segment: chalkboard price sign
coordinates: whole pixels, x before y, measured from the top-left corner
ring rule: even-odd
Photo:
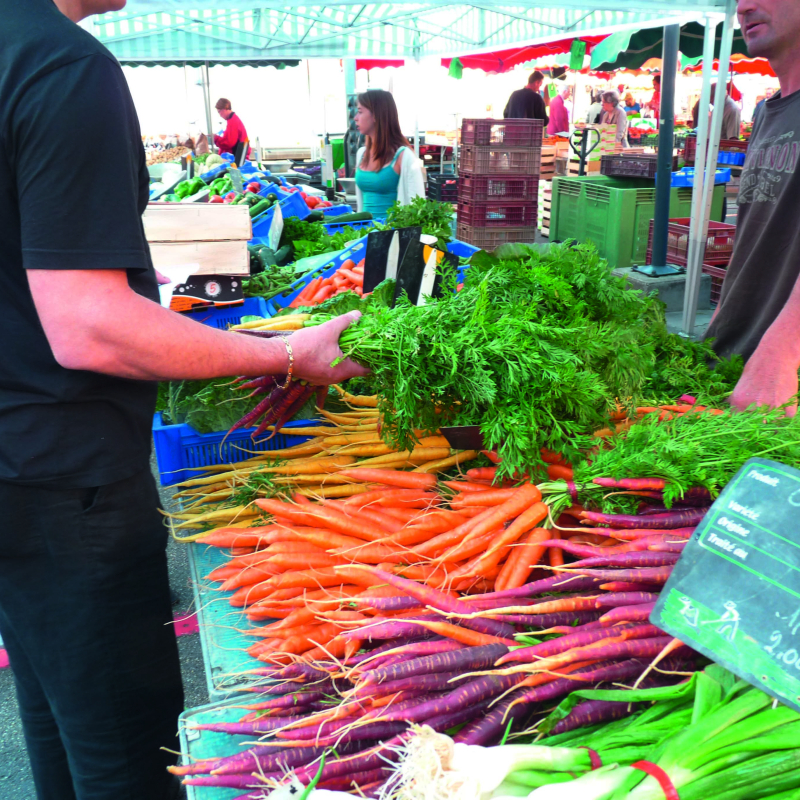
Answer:
[[[651,617],[652,622],[690,646],[794,708],[800,711],[800,471],[770,460],[755,458],[749,460],[728,484],[692,536],[665,587]]]

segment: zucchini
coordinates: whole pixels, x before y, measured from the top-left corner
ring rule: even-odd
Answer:
[[[260,201],[251,206],[249,212],[251,218],[253,218],[272,207],[273,202],[266,198],[258,200]]]
[[[276,262],[279,266],[283,266],[291,261],[293,256],[293,248],[290,243],[279,248],[275,253],[275,258]]]
[[[263,247],[256,256],[263,270],[265,270],[269,267],[277,265],[276,255],[274,251],[268,247]]]
[[[324,215],[322,211],[312,210],[308,217],[306,217],[305,221],[310,222],[322,222],[324,219]]]
[[[356,212],[328,218],[328,223],[344,223],[373,220],[373,215],[369,212]]]

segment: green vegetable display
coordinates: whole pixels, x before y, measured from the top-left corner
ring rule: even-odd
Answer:
[[[409,205],[401,205],[397,201],[389,210],[386,221],[389,227],[398,228],[417,226],[421,226],[422,232],[436,237],[439,249],[445,250],[447,245],[453,238],[452,228],[453,214],[452,205],[416,196]]]
[[[196,194],[206,188],[206,184],[201,178],[197,177],[190,180],[182,181],[175,186],[175,194],[181,200],[185,198]]]

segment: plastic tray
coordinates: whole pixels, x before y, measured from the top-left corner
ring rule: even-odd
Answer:
[[[161,413],[155,413],[153,424],[153,435],[156,457],[162,486],[169,486],[202,474],[197,468],[220,464],[234,463],[252,458],[255,450],[260,453],[292,446],[306,441],[309,437],[280,432],[268,441],[262,439],[257,444],[249,438],[255,428],[233,431],[222,444],[226,432],[199,433],[188,424],[164,425]],[[306,420],[295,420],[287,424],[283,430],[320,423]]]
[[[513,119],[506,120],[488,119],[464,119],[462,123],[461,140],[462,145],[483,145],[502,144],[513,147],[541,147],[543,136],[543,120]]]
[[[468,174],[463,176],[459,185],[459,201],[472,203],[481,202],[527,202],[534,201],[538,198],[539,177],[475,175]]]
[[[623,177],[655,179],[658,165],[658,154],[622,154],[618,155],[601,155],[601,174],[613,177]],[[674,155],[672,168],[675,172],[678,168],[678,158]]]
[[[479,252],[481,248],[469,243],[458,240],[453,240],[446,246],[449,252],[461,258],[470,258],[474,253]]]
[[[215,723],[236,722],[247,712],[235,706],[242,701],[236,699],[212,703],[184,711],[179,717],[179,734],[180,750],[184,754],[183,763],[192,763],[198,760],[228,756],[246,749],[245,743],[254,741],[256,737],[249,735],[235,735],[190,729],[188,725]],[[187,800],[233,800],[247,790],[215,787],[185,786]]]
[[[243,609],[231,606],[228,599],[234,593],[218,591],[219,584],[204,579],[211,571],[227,562],[230,557],[229,550],[197,544],[189,544],[189,563],[204,666],[209,697],[212,702],[223,700],[233,696],[254,698],[255,694],[242,692],[243,687],[256,683],[262,683],[265,679],[243,673],[264,666],[263,662],[247,654],[246,649],[258,640],[239,631],[268,623],[255,623],[247,619]],[[246,712],[240,711],[240,716]]]
[[[459,174],[492,175],[507,175],[538,176],[541,168],[541,146],[535,147],[514,147],[503,145],[462,145],[460,153]]]
[[[473,227],[459,221],[457,228],[457,233],[459,240],[469,243],[478,249],[491,250],[504,243],[534,243],[537,229],[535,224],[529,227],[511,228],[493,228]]]
[[[458,223],[473,227],[494,228],[523,228],[537,225],[537,200],[522,203],[504,202],[499,203],[487,202],[458,202]]]
[[[710,221],[703,262],[710,265],[727,266],[732,255],[736,230],[736,225],[719,222]],[[683,266],[687,266],[690,225],[690,218],[669,219],[668,227],[667,250],[667,263]],[[651,219],[646,263],[650,264],[652,259],[653,222]]]
[[[185,316],[197,322],[224,330],[233,325],[238,325],[244,316],[256,316],[269,317],[266,300],[257,296],[255,298],[245,298],[243,304],[218,308],[208,308],[184,313]]]
[[[290,193],[283,199],[279,201],[282,211],[283,217],[296,217],[302,219],[306,218],[310,215],[311,211],[301,196],[299,192]],[[252,220],[252,233],[253,237],[268,237],[272,221],[275,211],[275,205],[274,205]]]
[[[334,217],[345,214],[353,213],[353,208],[348,204],[341,204],[339,205],[335,205],[329,208],[320,209],[323,213],[325,217]]]
[[[727,268],[719,266],[705,263],[702,266],[702,273],[707,274],[711,276],[711,284],[710,303],[717,305],[720,299],[721,291]]]
[[[671,182],[671,186],[676,187],[692,187],[694,184],[694,167],[684,167],[683,169],[672,174]],[[717,169],[715,172],[715,185],[719,185],[729,183],[731,179],[731,169]]]

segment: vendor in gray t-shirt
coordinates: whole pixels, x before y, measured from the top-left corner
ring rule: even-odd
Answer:
[[[797,0],[739,0],[737,12],[750,57],[766,57],[779,79],[781,92],[768,100],[755,123],[740,184],[738,222],[734,250],[722,288],[720,301],[707,333],[716,352],[723,356],[742,355],[747,364],[731,398],[731,406],[742,410],[752,405],[775,407],[786,403],[798,393],[798,368],[800,364],[800,171],[800,6]]]

